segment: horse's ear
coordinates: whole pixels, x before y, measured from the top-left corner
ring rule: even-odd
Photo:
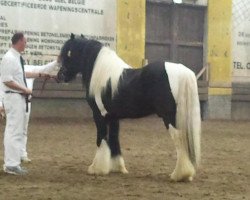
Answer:
[[[75,39],[75,36],[72,32],[70,38],[71,40]]]

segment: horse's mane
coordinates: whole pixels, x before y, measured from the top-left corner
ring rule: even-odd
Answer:
[[[132,68],[122,60],[114,51],[107,47],[104,47],[103,44],[98,41],[94,40],[89,40],[85,38],[79,37],[81,38],[72,38],[67,41],[62,48],[61,55],[66,61],[70,62],[70,68],[68,68],[69,73],[75,74],[75,76],[78,72],[82,73],[83,79],[87,85],[89,93],[92,96],[101,95],[102,91],[106,89],[109,80],[111,84],[112,96],[117,91],[118,83],[123,71],[126,68]]]
[[[105,91],[108,82],[110,79],[111,84],[112,96],[114,96],[115,92],[116,92],[118,87],[118,83],[124,69],[132,67],[127,64],[119,57],[117,55],[114,51],[109,48],[105,47],[103,47],[100,51],[97,58],[96,58],[90,84],[90,95],[102,94],[101,93],[104,89]]]
[[[103,116],[105,116],[107,112],[102,102],[102,95],[104,91],[106,91],[109,82],[111,85],[112,98],[114,95],[118,90],[118,84],[121,77],[124,69],[127,68],[131,68],[130,66],[125,63],[122,59],[118,57],[116,53],[112,50],[106,47],[102,47],[98,54],[98,55],[95,61],[89,87],[89,95],[96,99],[95,100]]]
[[[63,45],[61,52],[61,57],[62,55],[63,59],[68,60],[70,59],[71,63],[71,67],[69,68],[68,69],[71,73],[75,75],[79,72],[82,73],[83,80],[86,82],[90,82],[90,78],[92,73],[94,64],[98,54],[100,50],[103,46],[99,41],[94,40],[90,40],[80,37],[82,38],[78,38],[70,39]]]

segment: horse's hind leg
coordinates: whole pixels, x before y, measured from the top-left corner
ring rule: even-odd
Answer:
[[[126,169],[124,160],[122,156],[121,157],[121,152],[119,140],[119,121],[117,120],[111,120],[109,124],[109,144],[111,151],[111,160],[110,171],[115,172],[120,172],[125,174],[128,173],[127,169]]]
[[[94,174],[101,175],[108,174],[110,171],[110,164],[111,152],[107,142],[107,126],[104,118],[98,113],[93,112],[96,125],[97,129],[97,149],[96,154],[91,165],[89,166],[88,171],[89,174]]]
[[[185,134],[180,131],[176,129],[170,124],[169,125],[169,121],[164,120],[165,124],[169,130],[171,137],[173,140],[176,148],[177,154],[177,160],[176,165],[174,170],[170,176],[171,179],[175,181],[192,181],[195,174],[195,170],[189,158],[188,153],[187,146],[185,145],[186,143],[186,139]]]

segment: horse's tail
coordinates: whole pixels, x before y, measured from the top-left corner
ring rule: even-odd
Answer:
[[[177,106],[176,121],[177,129],[181,130],[184,135],[185,133],[185,141],[186,147],[190,160],[194,166],[194,167],[198,167],[200,160],[200,139],[201,125],[200,108],[197,82],[195,74],[187,68],[183,72],[183,74],[179,77],[182,79],[179,83],[178,97]]]

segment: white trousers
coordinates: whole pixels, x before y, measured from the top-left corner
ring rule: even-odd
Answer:
[[[23,144],[24,140],[25,120],[26,104],[24,96],[23,96],[19,94],[12,93],[8,93],[10,94],[5,94],[4,99],[4,104],[6,115],[6,124],[4,136],[4,165],[9,167],[10,166],[19,166],[21,162],[21,151]]]
[[[28,112],[25,112],[25,117],[24,121],[25,125],[24,124],[24,129],[21,147],[21,158],[26,157],[28,157],[27,148],[27,142],[28,130],[28,126],[30,117],[31,109],[31,104],[29,101],[28,106]]]

